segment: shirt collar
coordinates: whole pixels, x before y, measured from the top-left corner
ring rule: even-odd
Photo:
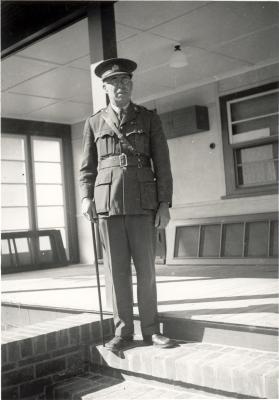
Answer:
[[[128,104],[121,108],[116,106],[117,105],[112,105],[114,104],[110,103],[112,108],[114,112],[118,115],[120,111],[120,109],[122,109],[126,111],[130,104],[130,101]]]

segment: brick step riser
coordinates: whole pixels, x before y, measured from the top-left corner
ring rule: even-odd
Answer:
[[[162,383],[175,386],[176,387],[185,388],[189,389],[190,388],[210,393],[214,393],[225,396],[229,398],[255,399],[260,397],[251,396],[233,392],[229,392],[223,389],[213,388],[209,386],[204,386],[200,384],[196,383],[179,381],[167,378],[167,377],[162,378],[161,376],[150,375],[143,372],[131,371],[124,370],[113,367],[106,366],[98,364],[91,364],[90,371],[100,373],[113,377],[118,378],[121,376],[125,379],[133,379],[135,380],[140,379],[144,382],[155,382],[158,384]]]
[[[52,388],[51,395],[48,396],[48,400],[59,400],[63,399],[82,400],[86,399],[90,400],[103,399],[144,399],[195,399],[216,399],[231,398],[231,396],[227,396],[223,394],[206,392],[192,387],[180,387],[160,381],[157,381],[120,373],[115,370],[106,368],[99,371],[90,372],[87,374],[63,381],[57,384]]]
[[[233,397],[237,397],[268,398],[278,398],[278,357],[275,353],[271,353],[233,347],[199,343],[182,344],[174,349],[157,349],[152,346],[141,347],[139,342],[139,346],[125,351],[117,355],[100,346],[90,348],[90,364],[94,372],[94,366],[110,368],[120,372],[137,375],[151,379],[158,379],[170,383],[195,387],[207,391],[215,391],[229,394]]]
[[[174,339],[186,341],[201,342],[224,345],[248,348],[264,351],[278,351],[278,330],[276,329],[261,328],[250,326],[245,327],[231,324],[217,323],[212,323],[208,321],[197,321],[184,319],[164,318],[160,324],[161,332],[165,335]],[[135,322],[135,333],[140,336],[141,333],[140,324],[137,319]]]
[[[115,378],[142,384],[151,384],[156,387],[160,387],[164,386],[166,387],[173,388],[176,390],[187,391],[191,390],[196,393],[201,393],[210,397],[219,398],[240,398],[240,395],[237,393],[226,392],[222,390],[214,389],[207,387],[203,387],[199,385],[188,384],[184,382],[178,382],[165,378],[155,377],[141,373],[127,371],[109,367],[107,366],[101,366],[96,364],[91,367],[91,371],[95,373],[99,373],[105,376],[113,377]],[[250,396],[242,395],[241,396],[242,399],[247,399],[256,398]]]

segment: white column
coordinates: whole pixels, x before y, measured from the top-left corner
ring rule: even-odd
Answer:
[[[95,66],[102,60],[117,57],[116,40],[114,9],[113,3],[107,2],[92,4],[88,10],[88,20],[89,42],[90,51],[91,71],[91,84],[92,90],[93,112],[95,113],[106,106],[106,96],[102,88],[102,82],[94,73]]]
[[[98,3],[92,3],[88,9],[88,30],[89,36],[90,58],[91,65],[90,69],[91,73],[92,100],[93,104],[93,113],[97,112],[102,108],[106,107],[107,102],[106,95],[102,88],[103,82],[95,75],[94,70],[97,64],[103,60],[111,58],[117,57],[116,42],[115,20],[114,15],[114,6],[112,2],[100,2]],[[110,308],[112,303],[111,294],[107,289],[110,285],[108,276],[105,276],[106,286],[106,308]],[[99,238],[100,237],[96,233],[97,243]],[[99,242],[96,246],[100,248]]]

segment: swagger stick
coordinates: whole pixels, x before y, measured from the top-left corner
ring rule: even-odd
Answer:
[[[103,347],[105,346],[104,338],[103,321],[103,317],[102,302],[100,286],[99,266],[98,262],[97,251],[96,238],[94,224],[95,223],[91,222],[91,226],[93,242],[94,251],[95,259],[95,264],[97,281],[98,297],[99,302],[100,318],[100,326],[101,336]]]

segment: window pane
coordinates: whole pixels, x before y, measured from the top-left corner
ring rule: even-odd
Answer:
[[[8,185],[2,184],[1,192],[2,200],[2,206],[26,206],[27,204],[27,189],[25,185]]]
[[[199,231],[199,226],[184,226],[182,227],[178,227],[176,231],[175,252],[175,257],[197,257],[198,253]]]
[[[236,159],[238,166],[237,170],[238,174],[238,181],[239,185],[264,184],[269,184],[274,183],[278,180],[278,176],[276,164],[276,161],[278,157],[278,153],[277,146],[274,144],[267,145],[240,149],[236,151]]]
[[[217,257],[219,256],[220,242],[220,225],[204,225],[206,226],[202,226],[201,237],[200,257]]]
[[[60,142],[55,140],[40,140],[34,139],[33,142],[33,148],[34,160],[37,161],[47,161],[60,162]]]
[[[266,257],[268,254],[268,223],[264,221],[265,222],[252,222],[247,224],[247,256],[254,257]]]
[[[63,195],[62,186],[60,185],[36,185],[36,195],[37,205],[63,205]]]
[[[2,255],[4,254],[8,254],[10,253],[9,249],[8,240],[6,239],[2,239],[1,242],[1,251]]]
[[[232,224],[227,224],[223,226],[223,256],[226,257],[233,257],[242,256],[243,251],[243,241],[244,225],[240,223],[234,223]]]
[[[30,251],[28,245],[28,239],[26,238],[17,238],[15,240],[17,252],[18,261],[20,265],[28,265],[32,264],[32,260]]]
[[[278,157],[277,145],[270,144],[268,145],[258,146],[254,147],[244,148],[239,150],[239,156],[238,160],[243,163],[253,162],[257,161],[261,161],[272,160]]]
[[[239,120],[243,119],[256,117],[256,116],[278,112],[278,92],[273,93],[264,96],[254,97],[246,100],[240,101],[236,103],[231,104],[231,110],[233,122],[235,120]]]
[[[53,253],[51,245],[50,237],[48,236],[40,236],[39,239],[40,258],[40,262],[49,262],[53,261],[54,254]],[[63,228],[56,229],[56,230],[60,231],[62,240],[62,244],[66,250],[66,245],[65,229]],[[68,250],[65,252],[68,253]]]
[[[62,181],[61,169],[61,165],[57,163],[58,164],[52,163],[42,163],[36,162],[35,165],[35,179],[36,183],[61,183]]]
[[[259,163],[252,165],[244,165],[238,168],[239,185],[260,185],[271,184],[277,182],[278,178],[277,179],[276,167],[272,161],[271,162]]]
[[[20,253],[25,252],[29,252],[28,241],[28,239],[26,238],[16,238],[15,240],[17,252]]]
[[[52,250],[51,249],[50,239],[49,236],[40,236],[39,239],[39,247],[40,251]]]
[[[274,257],[278,257],[278,221],[272,221],[271,224],[271,235],[270,242],[271,244],[270,255]]]
[[[22,138],[15,138],[7,137],[3,136],[1,140],[1,155],[2,159],[20,160],[24,160],[25,158],[24,145],[24,139]]]
[[[62,207],[53,207],[49,206],[51,207],[37,207],[38,223],[38,228],[58,227],[62,227],[65,225],[64,220],[64,208]]]
[[[26,207],[18,208],[3,208],[2,211],[2,230],[25,230],[29,229],[29,226],[28,211],[27,207]]]
[[[2,183],[26,183],[26,179],[25,162],[17,161],[2,161]]]
[[[253,138],[257,139],[258,138],[271,136],[278,135],[278,115],[274,115],[276,116],[272,116],[260,119],[244,122],[238,124],[234,124],[232,128],[233,128],[233,135],[239,135],[243,134],[247,131],[247,135],[243,135],[243,140],[253,140]]]

